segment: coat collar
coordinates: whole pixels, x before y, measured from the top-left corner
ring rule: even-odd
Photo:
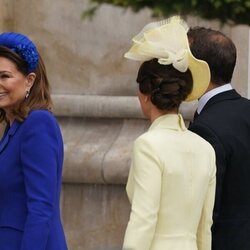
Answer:
[[[232,84],[224,84],[224,85],[214,88],[210,90],[200,97],[199,101],[198,102],[197,112],[199,115],[201,111],[208,101],[214,96],[220,93],[231,90],[233,89],[231,85]]]
[[[167,114],[159,117],[152,123],[149,129],[149,131],[156,129],[169,129],[179,131],[183,131],[187,130],[183,119],[181,114]]]
[[[21,123],[17,121],[14,121],[12,125],[8,128],[10,129],[7,128],[7,132],[6,130],[3,137],[1,141],[0,139],[0,153],[2,152],[7,145],[11,137],[15,134]]]
[[[208,101],[204,107],[201,112],[205,110],[214,104],[227,100],[232,100],[241,98],[241,96],[233,89],[228,91],[222,92],[214,96]]]

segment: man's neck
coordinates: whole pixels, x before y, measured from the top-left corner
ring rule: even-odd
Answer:
[[[224,85],[219,85],[212,82],[210,82],[208,87],[206,91],[204,92],[206,93],[212,90],[213,89],[217,88],[221,86],[222,86]]]

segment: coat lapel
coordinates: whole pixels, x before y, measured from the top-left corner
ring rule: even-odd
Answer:
[[[2,152],[9,142],[11,138],[15,133],[19,127],[20,125],[20,123],[16,121],[15,120],[9,129],[5,134],[1,141],[0,142],[0,153]]]

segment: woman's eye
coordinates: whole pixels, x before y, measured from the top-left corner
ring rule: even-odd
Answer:
[[[1,78],[9,78],[9,75],[5,74],[1,75]]]

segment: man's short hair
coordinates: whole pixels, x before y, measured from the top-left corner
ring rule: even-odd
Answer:
[[[222,33],[218,31],[213,30],[202,27],[191,28],[188,32],[188,36],[191,50],[192,54],[197,58],[203,60],[207,62],[210,68],[211,74],[211,82],[212,82],[218,85],[223,85],[231,82],[232,77],[236,61],[237,54],[235,46],[231,39],[230,39]]]

